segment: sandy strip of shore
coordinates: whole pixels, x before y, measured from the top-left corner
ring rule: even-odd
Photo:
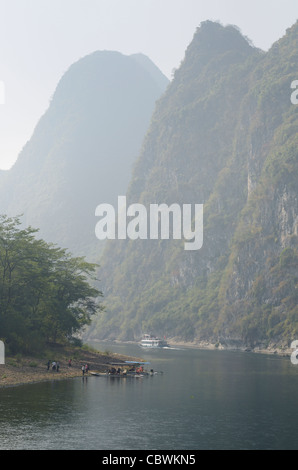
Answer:
[[[71,351],[67,356],[59,353],[59,358],[54,356],[47,360],[43,359],[39,359],[32,357],[20,357],[22,358],[7,357],[4,365],[0,365],[0,388],[16,386],[57,380],[70,379],[83,376],[82,370],[82,366],[88,364],[90,372],[95,371],[102,372],[106,370],[109,364],[114,361],[124,361],[133,358],[129,358],[116,354],[107,354],[86,351],[76,352],[75,357],[71,355]],[[51,364],[49,370],[47,365],[48,361],[59,361],[59,371],[52,369]],[[71,358],[71,367],[67,364]]]

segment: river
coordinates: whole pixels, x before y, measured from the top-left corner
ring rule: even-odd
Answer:
[[[97,344],[98,349],[117,352],[144,358],[156,372],[163,372],[154,376],[135,379],[111,379],[104,377],[91,377],[22,386],[0,390],[0,449],[57,450],[153,450],[264,449],[298,449],[297,420],[298,366],[294,366],[288,358],[247,353],[220,351],[207,351],[188,349],[172,349],[143,351],[136,345],[105,344]]]

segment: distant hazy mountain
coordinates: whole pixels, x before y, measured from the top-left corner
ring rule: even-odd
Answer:
[[[10,215],[24,214],[23,223],[40,229],[40,236],[63,247],[69,248],[74,254],[85,255],[94,259],[91,255],[98,257],[101,246],[94,233],[95,223],[95,207],[101,203],[115,203],[117,196],[125,193],[131,177],[132,166],[138,155],[157,100],[165,90],[169,81],[148,58],[140,54],[130,57],[114,52],[105,51],[93,53],[73,64],[63,77],[57,87],[48,110],[40,120],[31,139],[25,146],[13,168],[1,175],[0,200],[0,212]]]
[[[144,54],[138,53],[140,54],[134,54],[129,57],[133,59],[146,70],[147,70],[157,85],[161,90],[165,90],[168,86],[169,82],[168,78],[163,75],[160,71],[158,67],[146,56]]]
[[[150,203],[204,204],[204,245],[200,251],[185,252],[183,240],[162,240],[108,241],[102,261],[101,276],[107,309],[94,323],[90,335],[95,338],[137,339],[143,331],[188,340],[204,341],[242,347],[273,344],[287,344],[298,337],[298,207],[297,203],[298,175],[298,107],[291,103],[291,82],[298,79],[298,22],[266,53],[252,47],[236,28],[207,21],[200,26],[186,52],[185,59],[163,97],[158,103],[138,161],[133,173],[128,194],[128,203],[140,202],[148,207]]]

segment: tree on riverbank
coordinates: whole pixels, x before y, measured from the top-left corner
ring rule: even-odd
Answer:
[[[37,230],[30,227],[25,229],[20,229],[20,220],[2,215],[0,219],[0,338],[5,340],[7,346],[11,352],[39,350],[48,342],[64,341],[69,339],[83,327],[90,323],[92,315],[102,309],[99,299],[103,294],[90,284],[95,278],[96,264],[87,263],[83,258],[74,258],[65,250],[36,238]]]

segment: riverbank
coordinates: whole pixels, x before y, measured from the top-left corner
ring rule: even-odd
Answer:
[[[219,342],[215,344],[211,342],[205,341],[183,342],[181,340],[174,338],[169,340],[170,346],[177,347],[181,347],[194,349],[211,350],[234,351],[255,353],[262,354],[273,355],[277,355],[285,357],[289,357],[293,351],[290,348],[283,344],[275,344],[273,343],[266,346],[267,347],[261,345],[254,347],[250,347],[244,346],[240,343],[227,341],[223,343]]]
[[[196,349],[207,350],[213,350],[226,351],[245,352],[269,355],[278,355],[284,357],[290,357],[293,351],[287,345],[283,344],[279,344],[273,343],[266,346],[264,345],[260,345],[255,347],[251,347],[245,346],[239,341],[229,341],[213,343],[212,341],[199,341],[199,340],[191,342],[184,341],[179,338],[169,338],[167,339],[169,347],[178,348]],[[138,344],[134,341],[105,340],[93,340],[92,343],[96,344],[97,342],[102,344],[105,343],[110,346],[114,344]]]
[[[47,352],[47,356],[41,358],[34,356],[24,356],[6,357],[5,365],[0,365],[0,388],[11,387],[48,381],[52,381],[76,378],[82,376],[82,366],[88,364],[90,371],[104,372],[110,362],[119,362],[127,360],[142,360],[139,358],[134,358],[121,355],[107,350],[103,352],[91,349],[77,348],[68,348],[57,346]],[[273,354],[286,357],[290,356],[292,351],[285,346],[272,344],[268,347],[247,348],[231,344],[223,344],[219,343],[215,344],[206,341],[184,342],[176,338],[171,338],[169,342],[170,347],[210,350],[226,350],[264,354]],[[59,362],[59,371],[53,370],[51,365],[53,361]],[[107,349],[111,347],[113,342],[107,341]],[[69,367],[69,360],[71,360],[71,367]],[[48,361],[50,361],[50,366],[48,370]],[[123,342],[114,341],[115,344]]]
[[[25,356],[6,357],[5,365],[0,365],[0,388],[11,387],[48,381],[64,380],[83,376],[82,366],[88,364],[89,371],[105,371],[108,364],[115,361],[120,362],[131,359],[138,360],[134,358],[129,358],[119,354],[108,352],[102,352],[88,349],[56,347],[51,350],[47,351],[47,357]],[[59,362],[59,370],[52,368],[52,362]],[[48,370],[48,360],[51,364]],[[71,366],[68,365],[71,359]]]

